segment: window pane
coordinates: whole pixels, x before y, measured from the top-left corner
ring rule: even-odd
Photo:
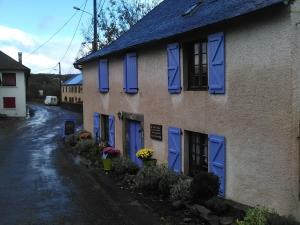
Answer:
[[[199,43],[195,43],[194,46],[194,54],[199,54]]]
[[[200,73],[200,67],[198,66],[194,66],[194,74],[192,75],[199,75]]]
[[[194,58],[194,65],[199,65],[199,55],[195,55]]]
[[[202,42],[202,53],[207,53],[207,42]]]
[[[208,55],[204,54],[202,56],[202,64],[207,64],[207,56]]]

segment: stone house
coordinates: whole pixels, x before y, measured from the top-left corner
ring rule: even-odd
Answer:
[[[4,116],[15,117],[26,117],[26,88],[27,78],[30,74],[30,69],[21,64],[23,62],[19,62],[13,59],[1,51],[0,52],[0,114]],[[21,54],[19,54],[19,60],[21,60]]]
[[[220,195],[228,199],[254,206],[258,204],[273,208],[283,214],[293,214],[300,217],[299,189],[299,133],[300,99],[300,54],[299,50],[300,36],[300,12],[300,5],[297,1],[267,0],[206,0],[202,1],[190,0],[165,0],[128,31],[110,45],[77,61],[74,66],[81,68],[83,73],[84,127],[97,137],[107,141],[133,160],[139,163],[134,153],[143,146],[153,148],[155,152],[154,157],[162,163],[167,163],[170,169],[192,175],[200,171],[210,171],[219,176],[221,182]]]

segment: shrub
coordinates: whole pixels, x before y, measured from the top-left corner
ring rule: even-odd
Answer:
[[[219,191],[219,178],[211,173],[203,172],[199,172],[194,178],[191,185],[191,193],[193,200],[197,201],[198,200],[205,201],[217,195]]]
[[[192,180],[191,178],[185,179],[180,178],[176,183],[171,186],[170,194],[170,198],[173,202],[174,201],[180,200],[185,201],[190,199],[191,195],[190,190],[191,192],[191,186]]]
[[[88,153],[95,145],[93,140],[88,139],[86,140],[82,140],[77,143],[74,148],[79,154],[81,154]]]
[[[290,216],[288,217],[283,217],[279,215],[276,213],[271,213],[267,218],[267,225],[300,225],[300,223],[296,221],[295,220],[294,218]]]
[[[137,174],[135,180],[135,186],[138,190],[139,189],[146,191],[157,191],[158,189],[159,183],[165,171],[165,167],[161,166],[146,166],[148,167],[143,167]]]
[[[180,175],[175,173],[171,171],[165,166],[161,166],[161,175],[160,180],[158,184],[158,188],[160,195],[161,193],[164,197],[168,197],[170,194],[170,190],[172,185],[173,185],[177,182]]]
[[[139,167],[129,159],[124,157],[120,157],[118,158],[113,158],[112,160],[112,164],[114,172],[118,175],[123,175],[127,174],[134,175],[138,173]]]
[[[255,208],[251,208],[247,210],[246,215],[243,221],[237,221],[236,225],[267,225],[267,217],[269,212],[268,209],[267,209],[263,207],[257,207]]]

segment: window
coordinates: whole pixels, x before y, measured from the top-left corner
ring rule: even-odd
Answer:
[[[109,139],[109,116],[107,115],[101,115],[101,141],[105,141],[103,142],[108,143]]]
[[[72,97],[69,97],[69,101],[70,103],[72,99],[70,98]]]
[[[199,171],[203,171],[208,172],[208,135],[189,131],[188,134],[188,140],[189,160],[189,173],[191,176],[195,176]]]
[[[64,101],[67,102],[67,100],[68,100],[66,96],[65,95]]]
[[[78,102],[81,102],[81,98],[78,98]]]
[[[14,109],[16,108],[16,102],[15,97],[3,97],[3,108]]]
[[[77,93],[77,86],[75,86],[74,89],[75,91],[73,92]]]
[[[16,86],[16,74],[14,73],[3,73],[2,76],[2,85],[5,86]]]
[[[188,45],[187,48],[187,57],[188,63],[187,61],[188,71],[188,90],[207,90],[208,88],[208,66],[207,61],[208,63],[207,52],[207,41],[203,41],[199,42],[196,42]]]

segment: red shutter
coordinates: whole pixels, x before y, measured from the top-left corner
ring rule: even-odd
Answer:
[[[16,74],[14,73],[3,73],[2,76],[2,80],[3,82],[2,81],[3,86],[16,86]]]
[[[6,108],[16,108],[16,104],[15,97],[3,97],[3,107]]]

